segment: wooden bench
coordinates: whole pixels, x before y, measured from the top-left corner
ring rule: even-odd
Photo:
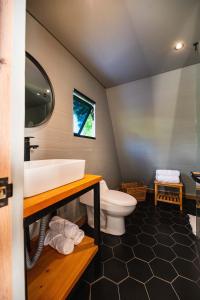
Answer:
[[[158,201],[168,203],[175,204],[180,206],[180,208],[181,212],[183,208],[182,203],[183,185],[182,183],[172,183],[160,182],[156,180],[154,181],[155,191],[155,206],[157,206],[157,203]],[[169,187],[167,188],[178,190],[178,194],[177,192],[174,193],[162,191],[159,188],[162,187]]]

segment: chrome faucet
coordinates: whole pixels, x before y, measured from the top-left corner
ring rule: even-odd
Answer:
[[[30,139],[35,137],[25,137],[24,150],[24,160],[26,161],[30,161],[30,151],[31,149],[35,149],[39,147],[39,145],[31,145],[30,143]]]

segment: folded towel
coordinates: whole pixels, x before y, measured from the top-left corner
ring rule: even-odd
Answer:
[[[180,183],[180,179],[179,176],[168,176],[160,175],[156,175],[156,180],[164,183]]]
[[[66,255],[72,253],[74,249],[74,242],[72,239],[64,237],[62,234],[59,234],[51,230],[48,230],[45,237],[44,243],[45,247],[47,245],[49,245],[60,253]]]
[[[156,175],[173,176],[180,176],[180,171],[178,170],[166,170],[162,169],[164,170],[156,170]]]
[[[49,224],[49,228],[53,231],[64,235],[67,238],[73,239],[75,245],[79,244],[82,240],[84,237],[84,231],[80,229],[79,228],[77,225],[65,219],[56,216],[52,218]]]

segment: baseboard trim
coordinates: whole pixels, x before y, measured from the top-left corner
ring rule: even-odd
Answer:
[[[183,193],[183,197],[187,199],[188,200],[195,200],[196,202],[196,195],[192,194],[186,194],[188,193],[184,194]],[[150,194],[154,194],[154,189],[152,188],[147,188],[147,192]]]

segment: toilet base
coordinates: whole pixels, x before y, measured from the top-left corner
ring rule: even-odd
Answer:
[[[106,228],[102,230],[106,233],[114,235],[123,235],[125,232],[125,222],[124,217],[117,217],[109,215],[107,217],[107,221]]]
[[[105,222],[101,222],[101,226],[100,228],[101,232],[107,233],[108,234],[115,235],[119,236],[124,234],[125,232],[125,222],[124,217],[106,215],[106,221],[104,220],[100,220]],[[93,228],[94,228],[94,223],[93,219],[94,217],[93,210],[91,207],[87,207],[88,225]]]

